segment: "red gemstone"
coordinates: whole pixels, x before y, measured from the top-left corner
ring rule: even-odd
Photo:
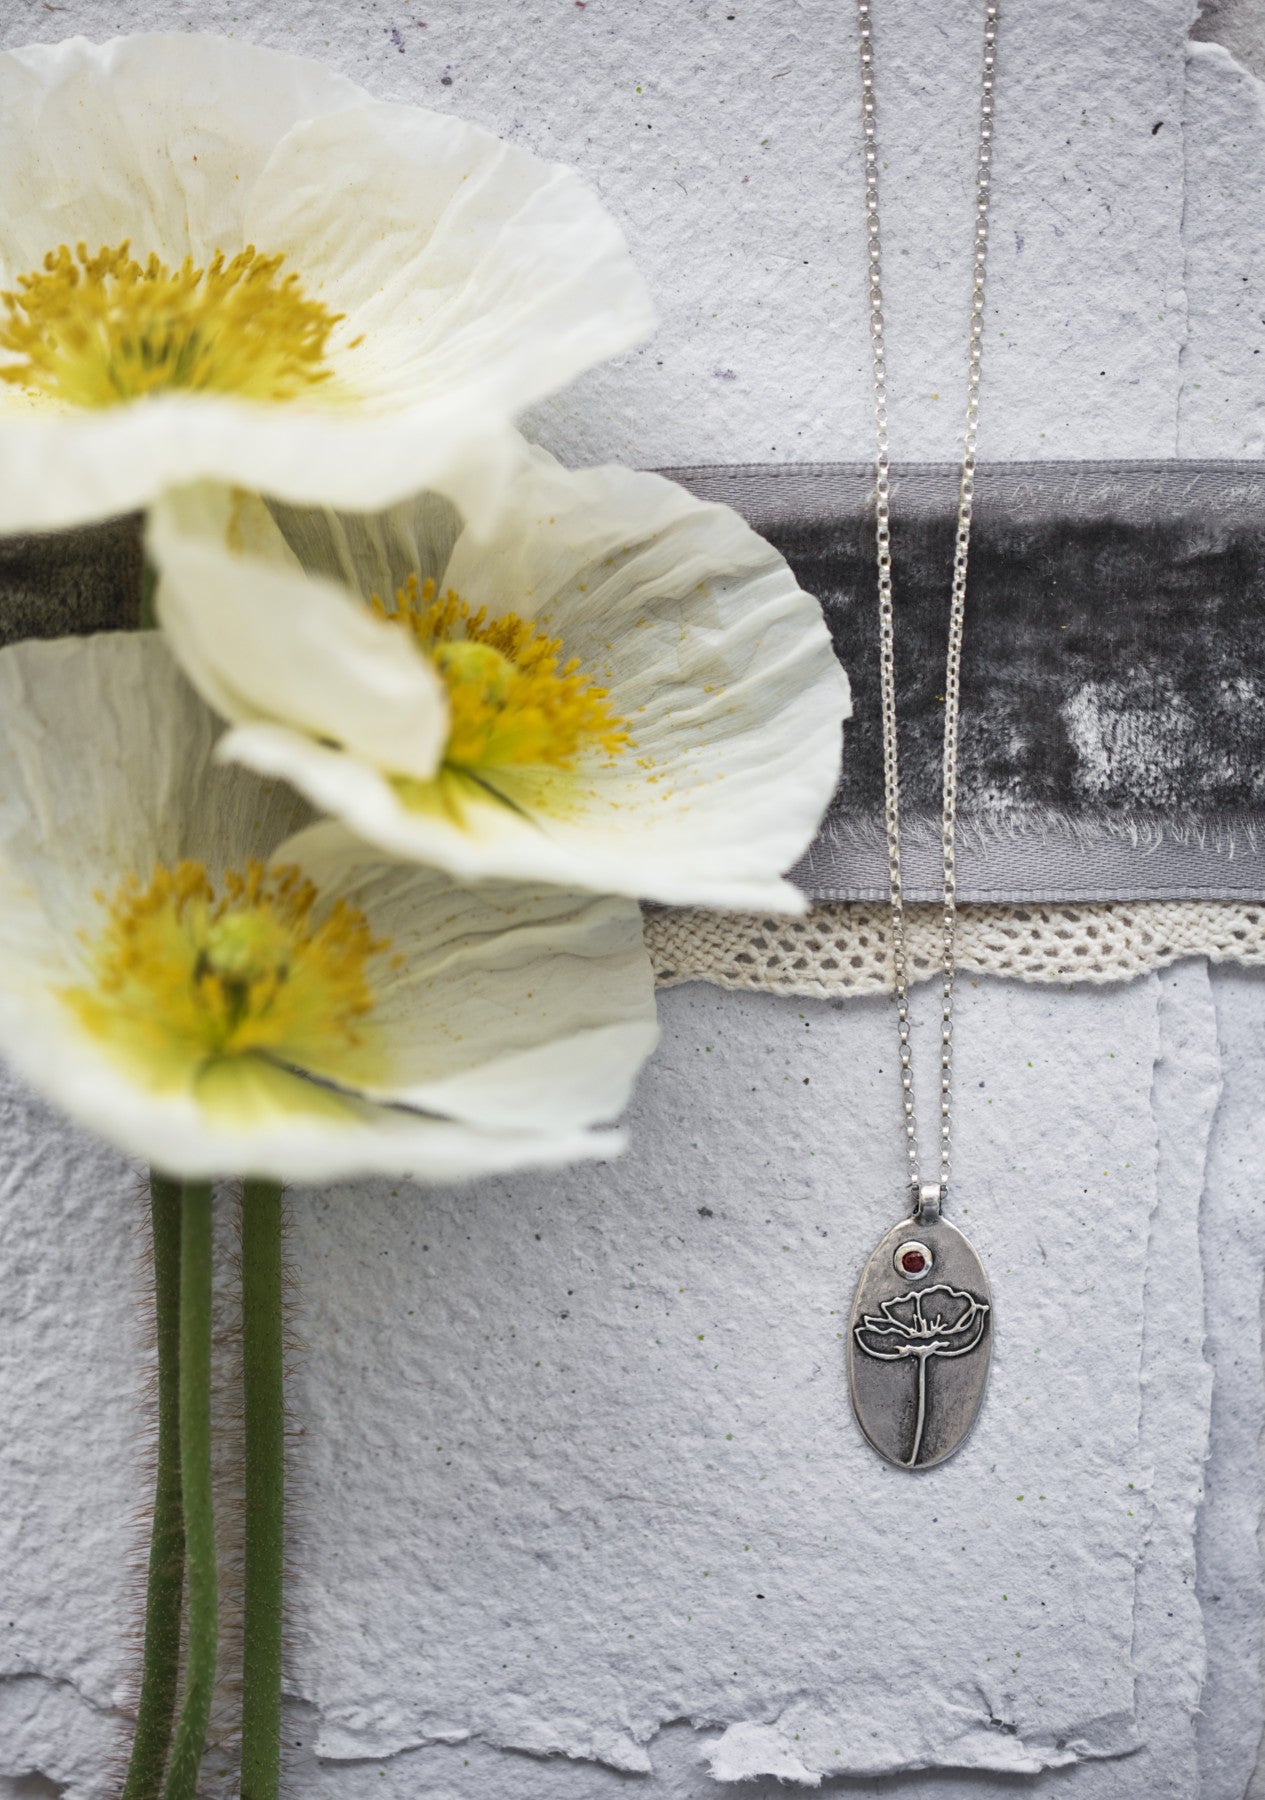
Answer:
[[[927,1265],[926,1258],[922,1252],[914,1248],[905,1252],[901,1259],[902,1268],[909,1274],[917,1274],[922,1272]]]

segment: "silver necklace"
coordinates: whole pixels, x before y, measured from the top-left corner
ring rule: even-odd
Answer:
[[[902,882],[890,520],[890,469],[879,219],[878,170],[870,0],[857,0],[861,59],[870,322],[877,454],[875,492],[885,806],[901,1089],[912,1212],[884,1234],[862,1272],[853,1306],[849,1335],[849,1374],[853,1407],[864,1435],[883,1457],[904,1468],[928,1468],[954,1453],[976,1419],[987,1379],[992,1339],[992,1298],[981,1260],[962,1232],[942,1217],[951,1161],[950,1119],[956,919],[955,848],[961,653],[976,460],[988,222],[997,4],[986,0],[978,159],[966,422],[949,614],[943,754],[943,933],[938,1180],[923,1182],[919,1159],[910,1048],[909,981]]]

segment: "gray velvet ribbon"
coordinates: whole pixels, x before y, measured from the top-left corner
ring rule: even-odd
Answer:
[[[962,676],[958,881],[960,899],[987,902],[1265,898],[1265,463],[983,464],[978,471]],[[878,637],[871,465],[683,467],[664,471],[701,496],[731,504],[784,552],[802,585],[819,598],[853,685],[855,716],[845,732],[845,773],[823,829],[794,874],[815,898],[873,900],[887,895],[878,681]],[[935,900],[941,892],[940,811],[945,637],[959,470],[922,464],[895,472],[892,508],[905,889],[910,899]]]

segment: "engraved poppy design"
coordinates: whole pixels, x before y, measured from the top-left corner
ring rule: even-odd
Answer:
[[[860,1349],[877,1360],[902,1361],[915,1357],[918,1365],[917,1408],[913,1445],[905,1466],[917,1464],[926,1419],[927,1365],[932,1357],[959,1357],[971,1353],[982,1341],[990,1305],[965,1291],[938,1285],[881,1301],[879,1315],[865,1315],[853,1333]]]

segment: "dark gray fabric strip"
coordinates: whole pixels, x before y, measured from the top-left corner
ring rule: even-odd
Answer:
[[[978,471],[963,669],[958,871],[959,898],[983,902],[1262,899],[1265,886],[1265,463],[1052,463],[982,465]],[[755,465],[664,469],[698,496],[732,505],[783,551],[803,586],[819,598],[853,685],[855,715],[846,732],[844,777],[821,832],[794,875],[816,899],[874,899],[886,896],[871,465]],[[892,503],[906,894],[913,900],[938,900],[943,669],[959,471],[953,466],[917,465],[895,471]]]
[[[0,646],[29,638],[50,638],[137,627],[142,561],[141,516],[136,514],[53,533],[0,535]]]

